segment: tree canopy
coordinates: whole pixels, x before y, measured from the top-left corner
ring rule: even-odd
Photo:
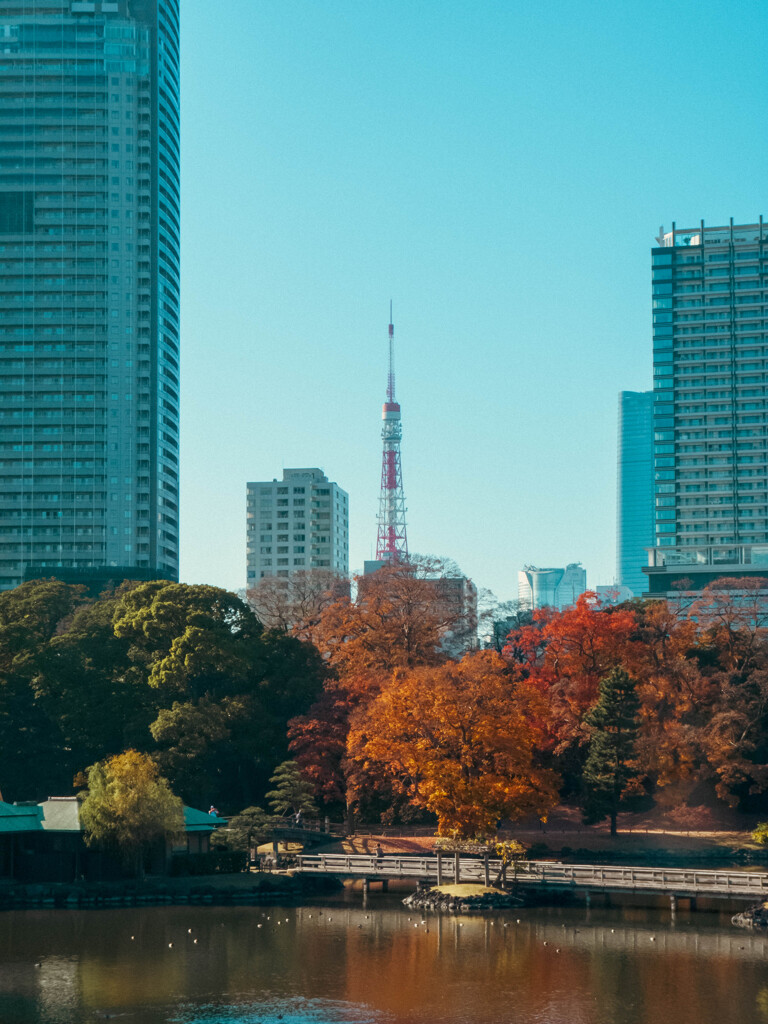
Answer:
[[[511,679],[502,658],[490,651],[466,655],[460,662],[396,672],[377,697],[354,717],[349,742],[351,758],[364,764],[368,774],[382,774],[412,802],[436,814],[439,834],[470,838],[495,832],[500,820],[534,814],[544,817],[557,800],[557,779],[553,772],[536,764],[537,716],[541,704],[537,694]]]
[[[143,856],[153,844],[181,837],[184,831],[183,805],[180,799],[172,793],[168,781],[161,776],[153,758],[133,750],[127,751],[87,768],[88,789],[80,809],[80,820],[83,827],[86,843],[110,848],[119,852],[127,862],[133,864],[138,874],[143,874]]]

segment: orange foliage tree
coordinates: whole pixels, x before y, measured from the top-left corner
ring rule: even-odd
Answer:
[[[320,698],[306,714],[289,723],[290,748],[306,778],[314,783],[319,796],[329,802],[352,803],[347,792],[348,774],[354,769],[357,778],[356,793],[379,791],[384,783],[382,777],[360,779],[360,765],[352,766],[345,757],[351,713],[373,701],[394,670],[442,664],[449,658],[442,644],[447,634],[456,635],[462,612],[441,590],[438,582],[446,567],[440,559],[414,558],[408,562],[385,565],[372,575],[355,577],[356,599],[348,595],[322,609],[309,635],[332,671]]]
[[[512,632],[502,653],[518,666],[518,671],[547,698],[546,724],[553,752],[562,754],[570,745],[587,742],[588,734],[582,717],[596,703],[600,679],[625,661],[627,650],[637,626],[635,612],[625,608],[603,608],[595,594],[588,592],[579,597],[574,606],[561,612],[550,608],[534,611],[533,623]]]
[[[543,817],[558,799],[557,775],[536,763],[536,745],[539,735],[535,722],[541,714],[541,696],[523,682],[513,679],[504,661],[493,651],[466,654],[460,662],[396,671],[374,700],[359,708],[352,719],[348,743],[348,758],[363,769],[364,775],[382,775],[414,805],[437,814],[439,834],[470,838],[494,833],[500,820],[535,813]]]

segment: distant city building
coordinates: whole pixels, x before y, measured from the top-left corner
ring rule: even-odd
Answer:
[[[518,572],[518,601],[521,609],[532,610],[548,606],[562,610],[575,604],[579,596],[587,590],[586,573],[580,563],[572,563],[563,568],[540,568],[528,566]]]
[[[457,577],[442,577],[433,581],[438,598],[455,614],[455,625],[446,631],[442,646],[449,654],[458,656],[465,650],[478,648],[478,595],[477,588],[471,579],[463,576]]]
[[[655,544],[647,571],[649,593],[661,596],[681,588],[695,591],[721,576],[768,576],[768,321],[763,310],[768,296],[768,239],[762,217],[757,224],[699,227],[661,232],[652,251],[654,363]]]
[[[622,391],[619,396],[617,479],[617,561],[616,578],[620,586],[628,588],[634,596],[639,596],[647,590],[647,577],[642,570],[648,563],[648,549],[654,546],[654,478],[653,455],[653,391],[642,392]]]
[[[247,588],[252,588],[259,579],[269,576],[286,577],[297,570],[326,569],[346,575],[349,570],[349,524],[348,495],[338,484],[331,482],[319,468],[285,469],[281,481],[247,483]]]
[[[179,540],[179,272],[180,247],[179,0],[33,0],[0,0],[0,147],[0,468],[0,589],[14,587],[35,572],[87,579],[89,570],[178,578]]]
[[[619,584],[611,585],[599,585],[595,588],[595,592],[602,605],[616,605],[630,600],[637,595],[627,586]]]

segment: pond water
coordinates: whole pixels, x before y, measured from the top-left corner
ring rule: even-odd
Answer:
[[[107,1019],[133,1024],[312,1024],[405,1024],[411,1022],[558,1024],[768,1024],[768,937],[732,928],[727,914],[679,913],[673,922],[668,911],[584,908],[525,909],[488,916],[419,916],[401,905],[399,895],[372,895],[365,906],[359,893],[304,907],[165,907],[115,910],[3,912],[0,916],[0,1024],[90,1024]]]

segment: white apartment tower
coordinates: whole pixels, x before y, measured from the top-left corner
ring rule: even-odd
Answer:
[[[349,525],[348,494],[317,468],[284,469],[281,481],[247,483],[247,588],[251,588],[262,578],[270,576],[286,577],[299,570],[324,569],[347,575],[349,570]]]

